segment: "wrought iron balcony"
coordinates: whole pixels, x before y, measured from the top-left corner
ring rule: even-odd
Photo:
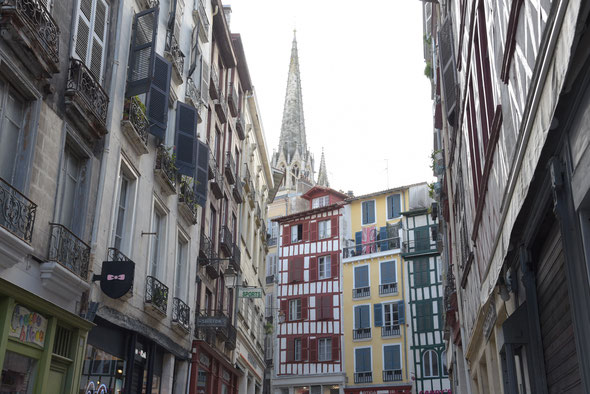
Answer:
[[[209,150],[209,154],[208,173],[208,178],[209,180],[213,179],[218,169],[217,163],[215,158],[214,153],[210,148]]]
[[[170,41],[166,45],[166,49],[163,55],[172,63],[173,73],[172,77],[177,84],[182,84],[183,80],[183,76],[184,62],[185,56],[179,47],[177,38],[172,34]]]
[[[230,320],[226,312],[221,309],[220,309],[216,311],[215,312],[215,317],[221,318],[225,318],[228,322],[223,326],[217,327],[216,329],[216,333],[219,339],[226,342],[229,336],[228,327],[230,324]]]
[[[372,372],[355,372],[354,375],[354,383],[371,383],[372,381]]]
[[[209,90],[210,98],[213,99],[218,99],[219,97],[219,74],[218,70],[217,65],[213,63],[211,66],[210,71],[210,79]]]
[[[393,237],[369,243],[357,244],[353,246],[343,248],[343,258],[348,258],[375,253],[393,250],[400,249],[400,237]]]
[[[137,96],[134,96],[125,100],[122,124],[122,129],[123,133],[130,141],[134,149],[139,155],[148,153],[149,122],[146,115],[146,110],[145,106]]]
[[[200,39],[204,42],[208,42],[208,37],[209,23],[204,6],[202,0],[197,0],[197,8],[193,12],[193,17],[195,24],[199,23],[199,35]]]
[[[273,284],[275,281],[275,275],[267,275],[266,278],[266,282],[267,286],[269,284]]]
[[[172,322],[177,324],[180,327],[189,332],[190,326],[190,307],[184,302],[180,299],[176,297],[173,298]]]
[[[363,339],[370,339],[371,337],[371,330],[370,326],[365,328],[361,328],[353,329],[353,338],[354,340]]]
[[[384,284],[379,285],[379,294],[382,295],[393,294],[397,294],[398,292],[398,284],[396,283],[388,283]]]
[[[233,82],[230,87],[230,89],[228,101],[230,111],[232,116],[235,117],[238,115],[239,95],[238,90]]]
[[[196,201],[196,197],[191,182],[183,178],[180,183],[180,191],[178,199],[180,213],[192,224],[196,224],[197,222],[198,205]]]
[[[398,325],[393,325],[391,326],[382,326],[381,329],[381,336],[384,337],[389,337],[400,336],[400,326]]]
[[[243,178],[244,186],[245,191],[249,193],[252,189],[251,177],[248,165],[246,164],[244,164]]]
[[[212,279],[216,279],[220,276],[219,269],[219,260],[217,260],[217,255],[212,249],[210,256],[210,260],[209,264],[206,265],[206,271],[208,276]]]
[[[236,120],[236,131],[238,135],[239,139],[243,141],[245,138],[246,127],[245,126],[245,117],[243,111],[240,111]]]
[[[206,265],[210,263],[211,253],[213,249],[211,240],[208,236],[204,234],[204,229],[201,229],[200,240],[199,253],[198,262],[202,265]]]
[[[445,312],[452,312],[456,310],[458,306],[457,304],[457,300],[455,279],[454,275],[452,271],[452,264],[447,271],[447,276],[446,281],[444,285],[444,296]]]
[[[270,238],[269,236],[267,243],[269,247],[272,247],[277,245],[278,238],[275,236],[276,237],[271,236]]]
[[[383,370],[383,376],[382,374],[383,380],[384,382],[401,381],[402,379],[402,372],[401,368],[396,370]]]
[[[201,311],[197,310],[195,314],[195,328],[194,335],[196,339],[200,340],[205,341],[211,345],[215,346],[215,327],[202,327],[198,325],[199,317],[207,317],[210,315],[205,311]]]
[[[57,24],[41,0],[3,0],[0,4],[0,30],[4,30],[3,36],[8,45],[12,47],[15,53],[35,75],[48,78],[53,74],[59,72],[59,44],[60,32]]]
[[[155,166],[155,172],[160,181],[162,187],[168,194],[172,194],[176,193],[176,186],[178,174],[172,154],[162,145],[157,146],[157,152]]]
[[[145,303],[152,306],[151,307],[155,310],[164,315],[168,314],[167,313],[167,309],[168,295],[169,291],[168,287],[161,282],[156,278],[152,276],[147,276],[146,283]]]
[[[201,108],[201,95],[200,84],[198,85],[190,76],[187,80],[185,95],[186,101],[190,103],[198,110]],[[200,111],[197,112],[199,117],[198,121],[201,122],[202,120],[200,113]]]
[[[82,131],[90,139],[99,139],[107,133],[106,123],[109,100],[109,98],[97,79],[81,60],[71,58],[65,95],[66,110]]]
[[[232,324],[230,320],[228,318],[227,333],[227,338],[225,342],[225,345],[226,349],[231,350],[235,350],[237,343],[237,332],[236,327]]]
[[[210,180],[210,188],[213,194],[216,199],[219,199],[223,197],[223,189],[224,191],[223,182],[223,177],[220,173],[217,167],[214,167],[212,171],[213,171],[213,176]],[[211,161],[210,163],[210,171],[211,169]]]
[[[63,266],[84,280],[88,280],[88,275],[90,252],[90,246],[83,241],[63,225],[56,223],[49,223],[50,227],[50,241],[49,246],[48,261],[56,262]]]
[[[224,171],[225,177],[229,184],[234,184],[236,180],[236,175],[235,173],[236,169],[235,162],[233,156],[230,152],[226,152],[225,157],[224,167]]]
[[[353,299],[360,298],[369,297],[370,295],[370,287],[359,287],[361,288],[356,288],[352,289],[352,297]]]
[[[236,183],[233,185],[232,192],[234,198],[236,203],[239,204],[243,203],[244,198],[243,197],[243,189],[241,180],[237,179]]]
[[[218,98],[215,103],[215,110],[218,118],[221,123],[224,124],[227,122],[228,118],[228,106],[224,93],[220,91],[218,95]]]
[[[232,246],[233,251],[232,254],[231,258],[228,262],[233,265],[233,266],[237,273],[240,269],[241,259],[241,253],[240,249],[238,245],[234,243]]]
[[[37,205],[30,200],[5,180],[0,177],[0,225],[8,231],[20,239],[28,243],[31,243],[37,208]]]
[[[258,201],[255,201],[255,220],[257,225],[261,225],[262,218],[261,214],[261,210],[260,205]]]
[[[221,227],[220,234],[219,244],[221,251],[222,249],[227,256],[231,256],[232,252],[233,252],[232,248],[233,244],[233,236],[231,230],[225,225]]]

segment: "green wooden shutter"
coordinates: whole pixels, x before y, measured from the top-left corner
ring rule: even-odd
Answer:
[[[379,246],[381,251],[386,251],[388,250],[387,245],[388,247],[388,242],[383,240],[385,240],[388,238],[387,233],[387,228],[388,227],[384,226],[379,229],[379,239],[382,241],[378,244],[381,246]]]
[[[195,108],[178,101],[176,115],[176,133],[175,137],[176,157],[176,165],[180,174],[194,178],[196,169],[196,144],[197,112]]]
[[[204,208],[206,206],[208,187],[208,173],[209,153],[209,149],[207,145],[201,141],[197,140],[196,180],[195,184],[195,188],[196,200],[199,205]]]
[[[128,67],[128,72],[126,92],[125,96],[129,97],[144,93],[148,93],[150,90],[151,80],[154,73],[155,61],[155,49],[157,32],[159,7],[137,13],[134,18],[133,31],[132,36]]]
[[[147,110],[148,119],[150,123],[150,133],[161,139],[165,139],[168,116],[168,99],[170,87],[171,69],[171,63],[159,55],[156,55],[153,78],[148,95],[148,106]]]

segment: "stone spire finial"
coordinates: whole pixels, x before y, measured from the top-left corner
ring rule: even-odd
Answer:
[[[323,147],[322,146],[322,151],[319,170],[318,175],[317,185],[328,187],[330,186],[327,174],[324,151]]]

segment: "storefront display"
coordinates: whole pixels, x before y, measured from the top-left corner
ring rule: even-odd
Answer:
[[[86,353],[80,383],[80,387],[85,388],[85,393],[90,394],[99,393],[99,390],[106,390],[104,394],[119,394],[123,389],[125,380],[126,362],[119,358],[93,346],[88,344],[86,348]],[[100,388],[104,386],[104,389]]]
[[[38,368],[38,361],[35,359],[9,351],[7,351],[5,357],[2,372],[0,386],[0,394],[28,394],[33,392],[36,377]]]

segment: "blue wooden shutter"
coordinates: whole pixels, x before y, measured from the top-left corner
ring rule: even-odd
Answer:
[[[175,137],[176,157],[176,165],[180,174],[194,178],[196,169],[196,155],[197,153],[196,144],[197,110],[193,107],[178,101],[176,115],[176,133]]]
[[[369,328],[370,326],[370,308],[368,305],[365,305],[361,306],[361,327],[359,328]]]
[[[374,323],[375,327],[379,327],[383,326],[383,314],[382,309],[383,311],[383,305],[381,304],[374,304]]]
[[[384,356],[384,370],[391,370],[395,369],[394,366],[394,348],[397,348],[397,346],[386,346],[383,348]]]
[[[380,250],[383,251],[387,251],[388,249],[387,247],[388,243],[389,242],[385,241],[388,237],[387,227],[385,226],[384,226],[380,228],[379,233],[379,239],[383,242],[380,242]]]
[[[355,234],[356,256],[361,255],[362,251],[362,231],[357,231]]]
[[[198,140],[197,141],[197,145],[196,176],[195,189],[196,201],[200,206],[204,208],[207,200],[208,184],[208,174],[209,152],[208,146],[204,143]]]
[[[363,372],[366,372],[371,371],[371,349],[369,348],[364,348],[363,350],[362,348],[363,354],[363,363],[364,367]]]
[[[364,351],[369,349],[355,349],[355,359],[356,371],[354,372],[364,372],[365,370],[365,360]]]
[[[355,279],[354,284],[356,289],[357,288],[367,287],[369,286],[368,281],[368,266],[359,266],[361,267],[357,267],[354,269]]]
[[[394,283],[396,282],[396,280],[395,263],[392,261],[387,261],[389,262],[384,262],[380,264],[381,272],[381,284]]]
[[[150,123],[150,133],[161,139],[165,138],[168,116],[168,102],[170,86],[171,70],[171,63],[159,55],[156,55],[152,84],[151,84],[148,95],[148,119]]]
[[[150,89],[150,82],[152,78],[155,65],[155,48],[157,33],[159,8],[158,7],[137,13],[134,18],[133,29],[129,59],[126,92],[125,96],[129,97],[148,92]]]
[[[400,325],[405,324],[405,316],[404,305],[404,301],[400,301],[396,304],[398,305],[398,309],[399,323]]]
[[[375,221],[375,201],[369,201],[368,204],[368,222],[366,223],[374,223]]]
[[[354,328],[356,329],[361,328],[361,307],[358,307],[358,306],[354,308]]]
[[[391,203],[392,209],[392,218],[396,218],[400,216],[401,210],[401,201],[399,193],[394,195],[390,197],[392,197],[392,205]]]

